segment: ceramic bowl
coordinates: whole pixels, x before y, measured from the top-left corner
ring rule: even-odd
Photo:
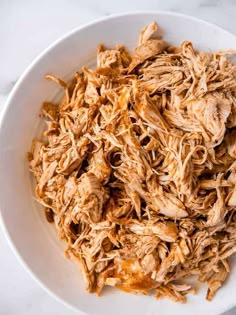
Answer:
[[[179,315],[200,314],[217,315],[235,305],[236,269],[236,262],[232,262],[232,271],[226,284],[221,288],[212,302],[205,301],[206,287],[202,286],[197,295],[189,295],[187,304],[177,304],[166,299],[157,300],[153,297],[127,294],[120,291],[108,288],[101,297],[85,292],[83,279],[78,267],[75,263],[64,258],[63,251],[65,244],[57,239],[55,228],[46,222],[42,209],[34,199],[33,184],[26,158],[26,154],[30,147],[32,139],[38,135],[44,127],[39,117],[39,112],[42,102],[46,100],[50,101],[58,97],[59,89],[55,84],[49,82],[44,79],[45,74],[50,73],[65,79],[69,77],[83,65],[90,67],[95,66],[97,44],[104,43],[109,47],[121,42],[132,50],[137,42],[139,30],[144,26],[155,20],[159,26],[159,31],[167,42],[174,44],[179,44],[185,40],[191,40],[196,48],[206,50],[212,50],[236,48],[236,37],[228,32],[216,26],[192,17],[168,12],[138,12],[107,17],[77,28],[61,38],[47,49],[32,63],[21,77],[14,88],[8,100],[1,118],[0,127],[0,206],[3,229],[16,255],[35,279],[51,294],[64,303],[77,310],[81,310],[89,314],[100,315],[110,314],[115,315],[125,314],[146,315],[156,314],[161,315]]]

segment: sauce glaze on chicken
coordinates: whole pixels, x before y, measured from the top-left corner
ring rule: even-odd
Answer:
[[[230,271],[229,258],[236,250],[236,67],[228,56],[234,52],[200,52],[194,49],[191,42],[185,41],[178,47],[174,47],[155,37],[157,26],[155,22],[141,30],[137,47],[131,55],[124,46],[118,45],[111,50],[99,45],[97,53],[97,66],[95,70],[83,67],[69,84],[51,75],[46,77],[56,82],[66,91],[59,104],[43,103],[42,111],[47,127],[41,140],[34,139],[29,157],[31,170],[36,180],[35,194],[38,200],[45,208],[47,219],[55,224],[59,237],[67,243],[66,255],[79,263],[89,292],[101,292],[105,285],[114,286],[125,291],[145,294],[154,293],[156,297],[165,296],[184,303],[186,294],[195,291],[186,281],[189,276],[197,275],[198,280],[208,284],[207,300],[211,300],[226,279]]]

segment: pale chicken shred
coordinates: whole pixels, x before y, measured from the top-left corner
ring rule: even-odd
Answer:
[[[196,51],[190,42],[184,41],[180,47],[171,47],[160,39],[152,38],[158,27],[155,22],[141,30],[137,48],[132,56],[121,44],[112,49],[107,49],[102,45],[98,48],[96,69],[92,70],[85,67],[77,73],[70,84],[50,75],[46,78],[53,80],[65,90],[65,95],[59,104],[44,103],[41,111],[48,125],[42,140],[34,139],[29,157],[31,170],[37,182],[35,191],[38,201],[44,206],[47,220],[55,223],[59,237],[67,243],[66,255],[80,264],[88,292],[100,293],[105,285],[109,285],[130,292],[147,294],[153,292],[157,298],[164,296],[183,303],[186,295],[195,289],[184,281],[188,276],[197,275],[199,280],[208,284],[207,300],[211,300],[230,272],[229,259],[236,251],[236,67],[227,56],[234,52],[205,53]]]

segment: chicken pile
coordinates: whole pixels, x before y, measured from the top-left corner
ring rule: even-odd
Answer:
[[[234,54],[230,51],[213,53],[197,52],[187,40],[178,47],[170,46],[162,40],[154,37],[158,25],[154,22],[141,30],[137,47],[132,56],[123,46],[118,45],[113,49],[106,49],[103,45],[99,46],[97,54],[97,68],[93,70],[83,67],[69,84],[51,75],[46,76],[60,85],[65,92],[60,104],[44,103],[41,110],[48,127],[41,140],[34,139],[29,156],[30,168],[36,180],[35,194],[39,202],[44,206],[47,219],[55,224],[59,237],[67,243],[66,256],[79,263],[89,292],[100,293],[104,286],[114,286],[127,292],[153,294],[158,298],[164,296],[183,303],[187,294],[194,291],[194,287],[188,284],[188,277],[195,275],[199,281],[208,284],[207,300],[211,300],[227,278],[230,270],[229,258],[236,250],[236,67],[227,55]]]

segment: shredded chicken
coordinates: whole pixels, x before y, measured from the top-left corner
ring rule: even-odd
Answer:
[[[160,39],[153,38],[158,25],[154,22],[141,30],[138,45],[133,55],[120,45],[110,50],[100,45],[97,54],[97,68],[93,70],[83,67],[69,84],[51,75],[46,78],[54,81],[64,89],[65,94],[59,104],[43,103],[42,114],[48,126],[41,140],[34,139],[29,157],[30,168],[36,180],[35,194],[39,202],[44,206],[47,220],[55,224],[59,237],[67,243],[66,255],[79,263],[89,292],[100,294],[104,286],[114,286],[127,292],[148,294],[153,293],[158,298],[164,296],[183,303],[188,293],[194,292],[194,288],[184,281],[188,277],[198,274],[198,280],[208,284],[207,300],[211,300],[227,278],[230,270],[229,259],[236,251],[236,129],[236,67],[227,55],[234,52],[203,53],[194,49],[192,43],[185,41],[178,47],[172,47]]]

